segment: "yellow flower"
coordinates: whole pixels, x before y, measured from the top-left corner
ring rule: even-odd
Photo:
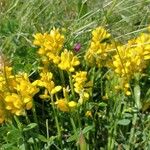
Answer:
[[[35,38],[33,44],[39,46],[43,46],[45,41],[46,36],[48,36],[48,34],[46,33],[42,34],[40,33],[36,33],[36,34],[32,36]]]
[[[40,90],[30,82],[28,77],[26,73],[21,75],[16,76],[16,78],[17,84],[16,89],[22,96],[27,97],[25,96],[29,97],[28,96],[32,97]]]
[[[74,52],[69,51],[66,49],[65,48],[64,52],[61,53],[60,59],[60,63],[58,65],[59,68],[63,70],[65,70],[69,72],[74,72],[75,70],[75,68],[74,67],[79,65],[80,63],[80,62],[77,57],[78,56],[74,56],[73,53]]]
[[[38,53],[39,54],[42,56],[46,57],[48,59],[47,60],[51,61],[56,64],[60,63],[59,62],[59,54],[62,49],[64,41],[64,36],[59,33],[59,29],[57,29],[53,28],[55,29],[51,30],[49,34],[47,33],[42,34],[40,33],[35,34],[34,37],[35,39],[33,43],[35,45],[40,46]],[[44,58],[45,59],[41,59],[45,61],[46,59]]]
[[[61,86],[56,86],[52,89],[51,94],[54,94],[60,91],[62,88]]]
[[[59,99],[61,100],[57,100],[55,104],[56,104],[58,109],[64,112],[68,112],[69,110],[69,108],[68,103],[66,99]]]
[[[13,93],[11,94],[7,96],[6,96],[5,100],[6,104],[6,109],[8,110],[12,113],[16,115],[23,115],[24,114],[23,103],[20,96],[15,93]]]
[[[77,105],[78,104],[74,101],[70,101],[69,103],[68,101],[68,106],[71,108],[75,108]]]
[[[73,76],[74,81],[75,83],[74,82],[75,92],[79,94],[83,91],[85,84],[87,80],[87,72],[85,71],[78,71],[80,72],[76,72],[75,76],[74,74]]]
[[[142,33],[140,36],[135,39],[128,41],[128,43],[127,45],[119,46],[117,48],[117,52],[113,57],[113,63],[115,72],[121,77],[124,77],[130,79],[137,73],[142,72],[142,71],[146,66],[146,61],[150,59],[150,35]]]
[[[30,110],[33,106],[33,105],[32,101],[29,101],[28,104],[27,102],[25,106],[26,110]]]
[[[110,38],[110,34],[102,27],[100,27],[102,26],[98,27],[94,30],[92,32],[92,40],[96,42],[98,41],[102,42],[105,38],[106,39]]]
[[[91,82],[87,82],[87,72],[85,71],[79,71],[78,73],[77,71],[75,75],[73,75],[74,87],[75,92],[79,94],[79,98],[78,102],[81,104],[88,100],[90,96],[89,93],[92,86],[92,83]]]
[[[87,52],[86,51],[85,59],[91,66],[95,66],[95,65],[99,67],[104,66],[106,66],[108,63],[109,58],[110,60],[109,55],[109,53],[111,53],[115,46],[112,41],[111,43],[107,43],[105,40],[109,38],[110,38],[110,34],[102,27],[100,27],[96,28],[96,29],[92,31],[92,38],[90,44],[90,46]]]
[[[42,99],[48,99],[50,98],[50,94],[54,94],[60,91],[62,88],[61,86],[55,86],[55,84],[53,80],[52,81],[53,76],[54,75],[50,72],[43,70],[44,71],[40,73],[40,77],[41,77],[40,79],[33,82],[32,84],[35,86],[44,87],[45,89],[44,94],[41,94],[40,97]]]
[[[85,92],[81,92],[79,95],[79,98],[78,103],[82,104],[88,100],[89,100],[89,93]]]
[[[87,111],[85,114],[86,117],[91,117],[92,119],[92,112],[91,111]]]
[[[60,99],[55,102],[55,104],[56,104],[58,109],[64,112],[68,112],[74,110],[74,108],[78,107],[77,106],[77,102],[73,101],[67,102],[69,101],[65,98],[61,99]]]

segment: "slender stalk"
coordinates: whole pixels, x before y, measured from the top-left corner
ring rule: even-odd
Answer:
[[[129,141],[129,145],[128,145],[126,150],[132,150],[133,148],[133,146],[134,142],[132,142],[136,140],[134,139],[135,137],[135,126],[137,118],[137,113],[135,113],[133,117],[132,123],[132,127],[130,133]]]
[[[73,118],[71,114],[70,121],[73,128],[74,133],[77,141],[78,143],[78,134],[79,134],[77,129]],[[79,150],[79,144],[77,144],[77,150]]]
[[[134,95],[135,107],[139,108],[137,109],[140,110],[141,108],[140,93],[141,93],[140,89],[139,82],[140,77],[138,76],[136,76],[136,78],[134,88]],[[129,141],[129,145],[127,146],[127,150],[132,150],[133,149],[133,145],[135,140],[135,135],[134,137],[135,133],[135,127],[137,119],[137,113],[138,112],[134,113],[132,123],[132,127],[130,132]]]
[[[52,104],[52,108],[54,113],[54,117],[57,130],[59,143],[60,143],[60,144],[62,150],[63,145],[62,147],[62,140],[61,129],[59,123],[58,118],[54,105],[53,95],[51,95],[51,99],[52,103],[50,104]]]
[[[23,133],[23,129],[22,124],[16,115],[15,117],[14,115],[14,119],[17,124],[17,126],[19,130],[23,137],[23,141],[24,143],[25,149],[28,149],[28,145],[26,141],[25,136]]]
[[[110,118],[109,118],[112,123],[110,125],[111,128],[110,129],[108,132],[109,132],[108,143],[108,147],[107,145],[108,150],[114,150],[116,134],[117,134],[117,122],[118,120],[114,118],[118,118],[121,111],[121,101],[120,103],[119,98],[115,100],[115,103],[114,108],[112,112],[110,112],[111,114]],[[113,113],[114,115],[115,116],[112,115]]]
[[[71,92],[74,99],[75,98],[75,94],[73,85],[72,76],[70,72],[68,72],[69,78],[69,83],[71,88]]]
[[[37,123],[38,126],[38,121],[36,112],[34,100],[33,103],[32,110],[34,121],[35,122]]]
[[[28,116],[26,111],[25,110],[25,115],[26,123],[29,124],[30,124],[30,120]]]
[[[92,89],[92,93],[91,94],[93,99],[93,94],[94,92],[93,93],[94,89],[95,76],[95,69],[96,71],[95,66],[92,70],[91,80],[92,82],[92,86],[93,84]]]
[[[59,69],[60,78],[63,86],[65,86],[65,80],[63,70],[61,70]]]

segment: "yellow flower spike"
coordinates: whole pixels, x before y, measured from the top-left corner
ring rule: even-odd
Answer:
[[[87,77],[87,72],[85,71],[79,71],[78,73],[77,71],[75,75],[73,75],[74,85],[75,89],[74,87],[76,93],[80,94],[83,90],[86,84],[87,79],[86,75]]]
[[[94,41],[100,41],[101,43],[101,41],[110,37],[110,35],[104,28],[100,26],[101,27],[97,27],[94,31],[93,29],[92,36],[93,36],[92,39]]]
[[[13,113],[17,115],[21,115],[24,114],[23,104],[21,98],[18,94],[13,93],[11,94],[7,96],[6,96],[5,100],[6,104],[4,105],[6,105],[6,109],[11,111],[11,113]]]
[[[85,57],[84,57],[88,64],[92,66],[96,66],[100,67],[109,65],[110,64],[110,60],[111,60],[109,56],[109,54],[113,53],[112,52],[112,48],[113,49],[115,48],[115,44],[111,41],[111,43],[106,41],[106,39],[110,38],[110,34],[102,27],[98,27],[92,31],[92,38],[90,44],[90,46],[87,52],[86,53]]]
[[[41,33],[37,33],[34,35],[33,36],[35,39],[33,43],[35,45],[39,46],[43,46],[45,39],[45,35],[42,35]]]
[[[53,28],[50,32],[51,33],[43,33],[45,34],[38,33],[34,35],[35,40],[34,40],[33,44],[39,46],[40,46],[38,53],[38,54],[42,56],[43,57],[41,58],[46,57],[47,62],[48,64],[48,60],[54,63],[54,64],[58,64],[59,62],[59,58],[58,60],[60,52],[62,49],[64,42],[64,36],[60,34],[59,29],[57,29]]]
[[[66,99],[60,99],[56,101],[55,104],[56,104],[58,109],[64,112],[69,112],[69,108],[68,103]]]
[[[75,71],[74,67],[79,65],[80,63],[80,62],[77,57],[78,56],[74,56],[73,53],[74,52],[69,51],[66,49],[65,48],[64,52],[61,53],[60,59],[60,63],[58,65],[59,68],[63,70],[65,70],[69,72],[74,72]]]

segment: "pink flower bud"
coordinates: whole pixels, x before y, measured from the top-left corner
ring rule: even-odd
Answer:
[[[81,47],[81,45],[82,44],[79,43],[75,44],[74,49],[75,52],[79,52]]]

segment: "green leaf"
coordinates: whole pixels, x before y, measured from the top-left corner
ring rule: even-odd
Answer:
[[[10,131],[7,133],[7,141],[11,143],[15,143],[19,141],[22,137],[22,136],[19,130],[18,129],[14,129]]]
[[[52,144],[57,137],[58,136],[51,136],[51,137],[47,139],[47,140],[49,144],[49,146],[52,145]]]
[[[38,137],[38,139],[42,141],[43,142],[47,142],[47,138],[44,136],[39,134]]]
[[[71,142],[77,140],[77,134],[73,134],[75,135],[71,135],[67,140],[67,142]]]
[[[80,134],[80,132],[78,130],[77,133],[73,135],[70,136],[67,140],[67,142],[71,142],[77,140],[78,137],[76,136]],[[94,129],[94,126],[89,126],[85,127],[82,131],[83,134],[85,134],[91,130]]]
[[[26,150],[25,144],[21,144],[23,145],[19,146],[19,150]]]
[[[108,105],[106,103],[102,102],[98,104],[100,107],[106,107]]]
[[[129,124],[130,122],[130,120],[128,119],[121,119],[123,120],[119,120],[118,123],[120,125],[124,125],[125,126]]]
[[[85,15],[88,11],[87,0],[78,0],[78,9],[79,17],[81,17]]]
[[[140,110],[142,107],[140,99],[141,91],[140,87],[137,83],[134,88],[134,95],[137,108]]]
[[[82,131],[83,135],[84,134],[88,132],[93,129],[94,129],[94,126],[89,126],[85,127]]]
[[[39,134],[38,137],[38,139],[42,141],[43,142],[49,143],[49,146],[52,145],[52,144],[57,137],[58,136],[51,136],[50,138],[46,138],[45,136]]]
[[[27,131],[32,129],[36,127],[37,127],[37,123],[32,123],[28,125],[23,129],[23,131]]]

